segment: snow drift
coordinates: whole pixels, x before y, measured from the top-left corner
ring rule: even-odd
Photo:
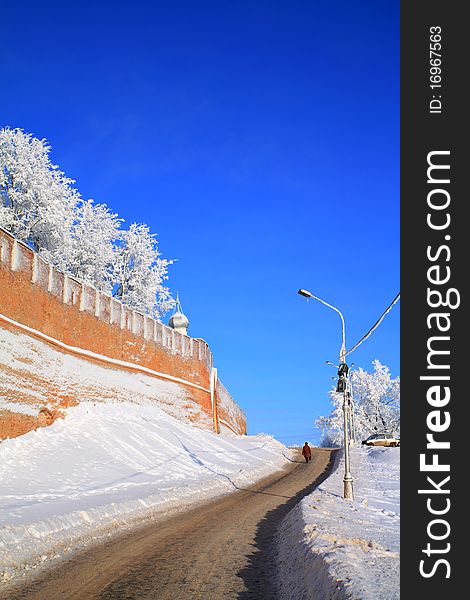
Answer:
[[[17,438],[6,440],[0,445],[0,476],[3,483],[3,496],[0,501],[0,565],[6,581],[29,569],[66,554],[75,548],[147,518],[157,518],[195,503],[205,501],[253,483],[288,464],[290,453],[284,446],[269,436],[238,437],[228,432],[221,435],[198,429],[167,414],[154,405],[108,404],[85,403],[69,409],[65,419]]]
[[[282,598],[304,600],[327,598],[334,600],[356,599],[373,600],[380,599],[399,600],[399,543],[400,521],[399,495],[400,489],[399,476],[400,448],[352,448],[351,457],[351,469],[354,479],[355,500],[350,502],[343,500],[343,486],[344,464],[341,458],[334,473],[311,494],[305,497],[285,519],[279,533],[280,544],[279,565]]]

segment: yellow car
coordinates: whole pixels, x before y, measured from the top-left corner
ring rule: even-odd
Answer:
[[[392,434],[384,433],[370,435],[367,439],[362,441],[362,445],[373,446],[378,446],[393,447],[400,446],[400,439]]]

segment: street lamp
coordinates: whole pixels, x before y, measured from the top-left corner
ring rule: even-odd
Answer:
[[[342,343],[339,358],[338,375],[337,392],[343,394],[343,425],[344,447],[344,464],[345,468],[343,480],[343,497],[347,500],[353,500],[353,479],[350,472],[349,437],[348,416],[349,406],[348,402],[347,377],[349,369],[345,361],[346,352],[345,331],[345,322],[344,317],[340,310],[304,289],[300,289],[298,293],[307,298],[312,298],[332,309],[340,315],[342,327]]]
[[[304,289],[300,289],[297,293],[307,298],[312,298],[316,300],[337,312],[341,318],[342,328],[342,343],[340,351],[340,355],[339,357],[340,363],[345,362],[346,349],[345,336],[345,321],[343,315],[340,310],[320,298],[315,296],[309,291]]]
[[[350,354],[355,350],[373,333],[400,298],[400,293],[398,293],[379,318],[373,325],[350,350],[346,351],[345,340],[345,324],[343,315],[337,308],[312,294],[308,290],[300,289],[298,293],[307,298],[313,298],[337,312],[341,318],[342,326],[342,344],[340,352],[340,364],[338,367],[338,380],[337,391],[343,393],[344,439],[345,468],[344,483],[344,499],[353,499],[352,482],[349,465],[349,443],[347,411],[349,411],[347,377],[349,369],[345,361],[346,355]]]

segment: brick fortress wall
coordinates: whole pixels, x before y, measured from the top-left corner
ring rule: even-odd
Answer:
[[[66,408],[80,402],[84,394],[83,383],[77,376],[76,386],[71,384],[78,370],[70,368],[71,359],[103,366],[98,383],[93,383],[93,390],[85,392],[98,400],[120,395],[115,383],[111,384],[111,371],[128,374],[128,380],[136,376],[146,379],[150,397],[177,416],[210,424],[217,431],[225,427],[239,434],[246,433],[246,417],[216,376],[217,370],[213,368],[213,356],[206,342],[183,335],[149,317],[136,312],[113,298],[54,269],[28,247],[0,228],[0,332],[6,335],[0,357],[0,439],[16,436],[53,421]],[[68,382],[64,382],[59,368],[47,370],[47,360],[63,366],[68,356]],[[52,353],[53,358],[37,358],[41,352]],[[171,407],[171,398],[179,401],[179,408]],[[11,336],[16,336],[17,344],[11,343]],[[29,352],[20,352],[27,346]]]

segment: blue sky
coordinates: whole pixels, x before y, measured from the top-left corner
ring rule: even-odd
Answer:
[[[288,444],[319,441],[312,422],[330,411],[328,394],[335,371],[323,362],[337,358],[342,337],[339,316],[320,303],[300,297],[296,291],[303,286],[343,311],[349,348],[368,330],[399,290],[399,2],[244,1],[136,2],[11,3],[3,8],[2,53],[0,60],[3,77],[0,125],[20,128],[50,142],[53,161],[72,178],[83,196],[107,205],[127,222],[146,222],[157,235],[162,255],[179,260],[170,269],[169,287],[178,291],[194,337],[204,337],[212,349],[221,379],[247,414],[249,433],[268,432]],[[349,359],[369,371],[375,358],[390,367],[393,377],[399,375],[399,303],[374,333]]]

